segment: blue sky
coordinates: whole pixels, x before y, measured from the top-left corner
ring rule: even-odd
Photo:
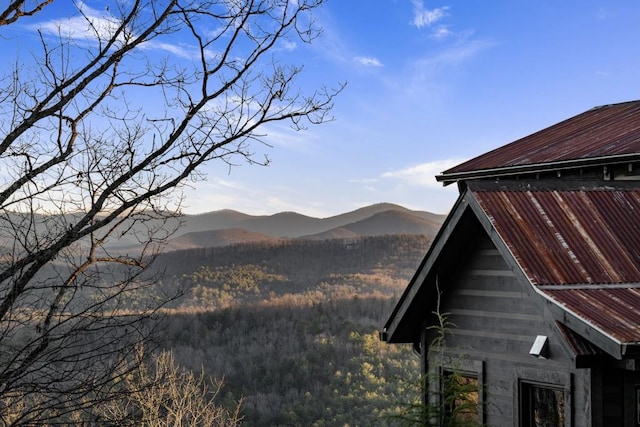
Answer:
[[[269,153],[273,163],[267,168],[241,166],[228,174],[213,173],[196,191],[199,203],[186,199],[195,212],[226,207],[261,215],[290,209],[313,216],[329,216],[377,202],[392,202],[413,209],[447,213],[458,194],[454,186],[442,187],[433,176],[453,165],[599,105],[640,98],[640,1],[492,1],[488,2],[396,0],[330,0],[316,16],[324,29],[324,36],[309,47],[301,46],[295,53],[312,81],[334,82],[347,81],[347,87],[335,102],[334,122],[315,127],[286,142],[276,142]]]
[[[208,179],[186,193],[185,210],[189,214],[228,208],[259,215],[289,210],[323,218],[380,202],[396,203],[411,209],[447,213],[458,195],[455,186],[442,187],[433,176],[453,165],[599,105],[640,99],[640,2],[629,0],[505,1],[330,0],[315,14],[325,33],[311,45],[298,44],[280,52],[283,60],[306,67],[302,84],[333,86],[345,81],[348,85],[336,100],[333,114],[337,120],[294,134],[284,127],[269,128],[271,148],[266,150],[272,162],[268,167],[242,165],[229,170],[225,164],[211,164],[207,168]],[[87,6],[98,8],[104,2],[87,0]],[[44,24],[50,17],[44,14],[39,20]]]

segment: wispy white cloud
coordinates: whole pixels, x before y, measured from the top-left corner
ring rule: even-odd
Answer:
[[[438,54],[430,57],[422,62],[428,64],[436,64],[440,65],[447,64],[456,64],[475,56],[480,52],[492,46],[492,42],[482,41],[471,41],[454,45]]]
[[[448,38],[449,38],[455,35],[450,29],[445,26],[440,26],[436,28],[431,32],[431,37],[435,39],[442,40]]]
[[[444,159],[425,163],[399,170],[389,172],[382,174],[382,178],[399,180],[414,185],[428,187],[442,187],[442,184],[436,181],[435,176],[448,169],[464,161],[460,159]]]
[[[412,0],[413,8],[414,6],[412,24],[418,28],[426,27],[430,27],[445,17],[449,8],[445,6],[443,7],[432,9],[425,9],[423,2],[420,0]]]
[[[155,50],[164,51],[178,57],[189,59],[194,58],[199,52],[189,48],[175,44],[162,43],[151,41],[146,43],[142,46],[146,49],[151,49]]]
[[[303,129],[297,130],[292,127],[286,122],[280,123],[272,123],[261,128],[264,135],[261,140],[270,146],[286,148],[297,151],[307,151],[313,148],[314,145],[317,144],[320,137],[317,133]]]
[[[45,34],[58,35],[71,39],[88,40],[92,40],[98,38],[104,39],[109,38],[113,35],[119,26],[119,22],[114,18],[109,15],[107,11],[101,11],[92,8],[80,1],[76,4],[81,14],[65,19],[55,19],[37,24],[37,28]]]
[[[80,40],[89,42],[97,40],[107,40],[112,38],[121,27],[122,21],[110,14],[109,9],[101,10],[95,9],[80,1],[76,5],[80,13],[75,16],[67,18],[50,20],[33,25],[32,28],[37,29],[47,35],[59,36],[73,40]],[[164,51],[176,56],[184,58],[192,58],[199,52],[194,49],[174,44],[149,41],[142,46],[146,49],[150,49]],[[117,41],[122,44],[126,43],[124,31],[119,36]]]
[[[245,189],[244,185],[236,181],[228,180],[217,178],[214,177],[212,181],[216,186],[223,188],[234,190],[245,190]]]
[[[361,179],[353,179],[349,180],[349,182],[359,184],[368,184],[375,183],[379,181],[377,178],[363,178]]]
[[[365,66],[382,67],[383,65],[377,58],[371,57],[361,57],[359,56],[354,58],[355,61]]]
[[[475,57],[484,51],[492,47],[494,43],[487,41],[468,41],[454,44],[437,53],[417,59],[411,63],[408,75],[403,79],[402,84],[398,86],[404,97],[409,97],[412,99],[419,99],[427,95],[431,97],[435,96],[444,88],[442,84],[447,82],[450,75],[469,60]]]
[[[287,51],[294,51],[297,47],[297,43],[291,40],[281,40],[280,43],[279,47],[284,50]]]

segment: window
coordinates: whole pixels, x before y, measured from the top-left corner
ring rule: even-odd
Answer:
[[[565,426],[565,391],[561,388],[547,385],[523,382],[521,385],[521,427],[560,427]]]
[[[479,397],[478,378],[474,376],[464,374],[449,372],[445,372],[443,379],[443,401],[445,421],[445,425],[479,425],[480,421],[479,412]]]
[[[444,363],[432,363],[428,375],[427,392],[425,396],[425,414],[432,425],[464,427],[479,427],[485,424],[483,409],[484,405],[484,361],[457,358],[454,363],[449,358],[445,358]]]

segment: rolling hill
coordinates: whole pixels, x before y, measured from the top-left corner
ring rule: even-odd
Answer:
[[[268,216],[254,216],[231,210],[222,210],[199,215],[185,216],[183,220],[184,224],[177,232],[177,236],[169,241],[166,251],[205,247],[213,247],[252,241],[265,241],[271,239],[291,238],[316,240],[399,234],[414,234],[434,237],[446,216],[424,211],[413,211],[398,205],[382,203],[358,209],[354,211],[326,218],[315,218],[292,212],[283,212]]]
[[[233,228],[245,229],[274,237],[298,237],[316,234],[364,220],[378,213],[389,211],[403,212],[425,220],[441,223],[445,216],[425,211],[414,211],[395,204],[385,203],[378,203],[349,212],[325,218],[319,218],[311,217],[294,212],[283,212],[265,216],[254,216],[231,210],[222,210],[196,215],[186,215],[183,219],[184,224],[179,231],[180,234],[218,229]]]
[[[402,210],[393,209],[376,213],[365,219],[348,224],[314,235],[303,236],[302,238],[313,239],[321,239],[344,238],[364,236],[373,236],[403,234],[410,234],[425,235],[433,238],[439,229],[442,222],[441,218],[428,219],[410,212]]]

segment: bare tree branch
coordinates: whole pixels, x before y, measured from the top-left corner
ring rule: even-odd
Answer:
[[[324,0],[116,0],[107,2],[108,9],[97,11],[80,2],[70,19],[43,23],[33,37],[40,47],[30,60],[18,57],[12,68],[0,68],[0,185],[0,424],[12,425],[95,422],[90,407],[119,398],[118,382],[140,363],[135,350],[141,344],[150,349],[155,323],[150,321],[173,296],[158,286],[158,278],[144,274],[156,251],[179,225],[181,186],[200,177],[207,162],[268,164],[269,158],[255,158],[255,145],[265,145],[270,123],[287,122],[297,130],[332,119],[329,113],[343,85],[306,94],[296,85],[303,65],[283,63],[277,48],[283,40],[313,41],[320,33],[311,16]],[[54,1],[12,1],[0,15],[0,33],[26,15],[38,21],[38,12]],[[130,241],[129,249],[118,249],[119,242]],[[15,43],[11,38],[0,37],[0,43]]]
[[[35,1],[19,0],[14,0],[9,3],[5,10],[0,12],[0,26],[12,24],[22,17],[27,16],[32,16],[40,12],[45,7],[53,2],[53,0],[39,0]]]

